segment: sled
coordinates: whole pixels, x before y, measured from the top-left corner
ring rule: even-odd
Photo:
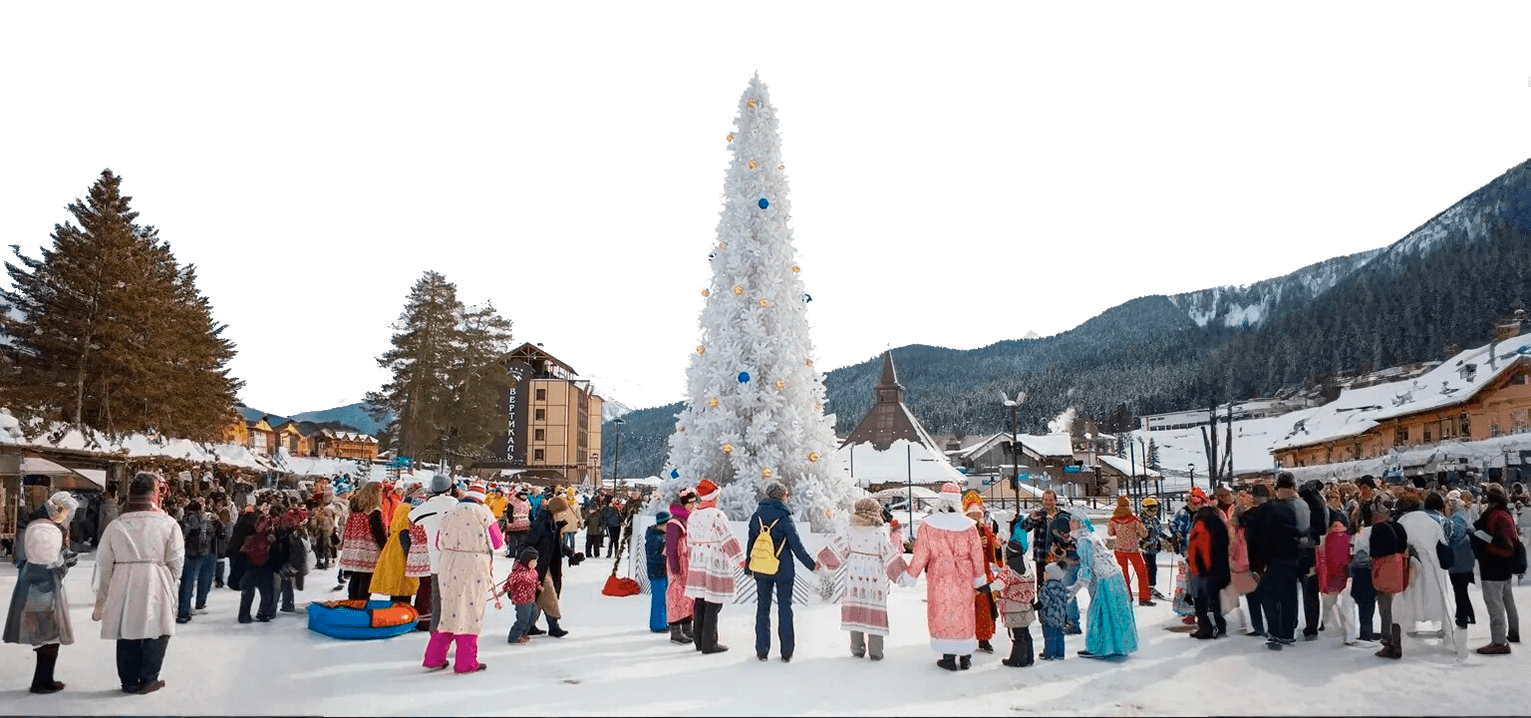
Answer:
[[[1116,663],[1125,662],[1129,656],[1122,654],[1112,654],[1108,655],[1087,653],[1078,653],[1079,657],[1084,658],[1089,658]]]
[[[414,631],[419,616],[412,606],[384,601],[341,600],[325,602],[312,602],[307,607],[309,629],[329,637],[350,640],[363,640],[389,638]]]

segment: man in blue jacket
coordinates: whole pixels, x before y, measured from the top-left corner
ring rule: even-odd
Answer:
[[[811,570],[817,570],[818,566],[801,542],[786,503],[790,493],[784,484],[774,481],[766,488],[766,497],[760,501],[757,510],[749,519],[746,572],[755,578],[757,585],[756,650],[758,660],[767,661],[770,648],[770,615],[773,591],[779,608],[779,636],[781,643],[780,654],[782,662],[790,662],[795,647],[792,605],[794,566],[791,555],[782,560],[781,554],[788,546],[795,557]],[[769,557],[763,556],[755,546],[763,528],[769,535]]]

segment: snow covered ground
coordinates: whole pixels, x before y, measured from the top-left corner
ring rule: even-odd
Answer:
[[[1167,603],[1137,609],[1143,650],[1119,665],[1075,656],[1083,637],[1069,636],[1068,659],[1016,670],[999,665],[1009,641],[996,639],[997,655],[976,654],[973,670],[953,674],[934,667],[925,632],[924,587],[895,588],[891,606],[893,632],[881,663],[851,658],[835,605],[813,605],[797,609],[797,650],[792,664],[756,661],[752,648],[754,606],[732,605],[723,609],[721,636],[732,651],[706,657],[646,630],[648,596],[613,598],[598,593],[612,562],[598,559],[570,569],[563,602],[569,636],[512,647],[504,642],[514,612],[490,610],[480,653],[489,670],[478,674],[425,673],[420,665],[426,634],[355,643],[308,632],[304,613],[279,615],[273,623],[236,624],[237,593],[215,590],[207,614],[196,618],[171,641],[163,674],[168,688],[143,697],[119,693],[111,644],[101,640],[87,608],[91,560],[87,555],[67,581],[78,642],[61,650],[57,676],[69,686],[57,695],[27,693],[34,654],[23,646],[0,645],[0,714],[66,714],[583,715],[1308,715],[1531,714],[1531,685],[1526,680],[1531,647],[1503,657],[1472,656],[1461,666],[1445,650],[1409,640],[1402,662],[1374,658],[1370,649],[1346,648],[1327,630],[1321,640],[1272,653],[1258,640],[1240,635],[1202,642],[1162,629],[1175,621]],[[333,571],[312,576],[298,602],[333,599]],[[0,567],[0,597],[8,602],[16,572],[8,563]],[[1472,648],[1487,642],[1487,619],[1469,630]],[[1530,586],[1515,589],[1518,605],[1531,608]],[[499,559],[495,574],[505,576],[509,560]],[[1169,582],[1168,566],[1161,568],[1161,586]],[[1482,598],[1471,590],[1482,617]]]

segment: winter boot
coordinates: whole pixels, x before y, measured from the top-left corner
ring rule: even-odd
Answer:
[[[693,639],[685,634],[682,628],[682,622],[670,623],[669,629],[670,635],[670,642],[678,644],[690,644]]]
[[[561,638],[569,633],[559,627],[558,619],[549,616],[547,617],[548,627],[547,634],[555,638]]]
[[[681,633],[686,638],[688,643],[695,640],[693,618],[687,618],[679,622]]]
[[[986,640],[980,640],[978,643],[978,650],[993,654],[994,650],[992,644]]]
[[[1402,633],[1401,626],[1395,623],[1388,627],[1384,632],[1382,636],[1384,644],[1383,648],[1376,653],[1377,656],[1396,660],[1402,657],[1401,643]]]
[[[937,666],[949,671],[958,671],[959,669],[956,658],[953,654],[944,654],[943,657],[936,662]]]
[[[1011,667],[1023,667],[1031,664],[1033,660],[1029,628],[1017,628],[1011,630],[1012,647],[1009,657],[1001,660],[1002,664]]]
[[[971,667],[971,653],[966,655],[962,655],[959,660],[959,666],[960,670],[969,670]]]
[[[37,656],[37,661],[32,684],[30,688],[30,692],[41,694],[53,693],[63,689],[66,685],[53,679],[57,660],[59,644],[48,644],[35,649]]]

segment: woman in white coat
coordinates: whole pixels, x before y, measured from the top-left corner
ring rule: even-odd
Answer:
[[[27,524],[23,539],[25,560],[21,563],[3,631],[3,642],[31,645],[37,654],[33,680],[30,689],[31,693],[52,693],[63,689],[65,684],[54,679],[54,672],[60,645],[74,643],[63,577],[74,564],[74,553],[67,550],[67,527],[79,504],[68,492],[59,491],[49,498],[44,507],[47,518],[35,518]]]
[[[1417,496],[1406,493],[1397,501],[1398,517],[1395,521],[1405,529],[1408,543],[1418,557],[1418,569],[1411,577],[1407,588],[1393,597],[1394,622],[1401,626],[1405,635],[1416,628],[1415,621],[1441,622],[1446,645],[1452,648],[1459,660],[1465,659],[1467,654],[1465,631],[1456,628],[1454,621],[1454,596],[1448,573],[1439,563],[1436,546],[1443,539],[1444,533],[1440,523],[1421,509],[1422,504]]]
[[[185,558],[184,538],[179,523],[158,508],[159,476],[142,471],[133,477],[124,511],[104,532],[97,555],[96,598],[92,619],[102,622],[102,638],[117,641],[116,652],[118,672],[123,692],[145,694],[165,686],[159,676],[168,642],[175,631],[179,584]]]

